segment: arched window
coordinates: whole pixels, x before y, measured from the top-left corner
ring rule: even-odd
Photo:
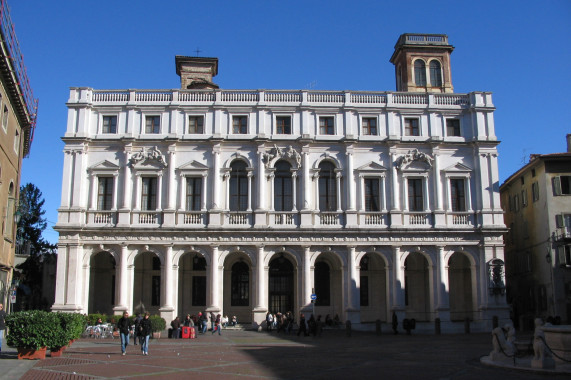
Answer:
[[[337,193],[335,169],[334,165],[330,162],[324,161],[319,166],[319,211],[336,211],[337,207]]]
[[[247,264],[241,261],[235,263],[232,267],[231,280],[231,306],[249,306],[249,268]]]
[[[291,165],[285,161],[279,161],[275,166],[274,191],[274,207],[276,211],[292,211],[293,207],[293,195]]]
[[[330,306],[330,269],[329,265],[325,262],[317,262],[315,265],[314,273],[315,293],[317,297],[316,302],[316,306]]]
[[[415,78],[415,82],[417,86],[426,86],[427,82],[426,81],[426,73],[425,64],[423,60],[417,59],[414,64]]]
[[[442,86],[442,82],[441,67],[440,62],[436,60],[432,60],[429,65],[431,86],[436,87],[440,87]]]
[[[232,211],[246,211],[248,206],[248,181],[246,167],[247,169],[246,163],[242,161],[236,161],[231,164],[230,181],[230,190],[229,209]]]

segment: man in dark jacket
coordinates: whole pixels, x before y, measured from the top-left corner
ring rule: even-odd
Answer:
[[[152,331],[152,327],[150,319],[150,314],[147,312],[144,317],[139,324],[139,331],[138,333],[141,338],[141,350],[143,355],[148,355],[148,348],[149,338]]]
[[[121,341],[121,345],[122,355],[126,355],[126,349],[129,343],[130,325],[129,315],[127,311],[123,312],[123,317],[120,318],[117,324],[117,327],[120,333]]]

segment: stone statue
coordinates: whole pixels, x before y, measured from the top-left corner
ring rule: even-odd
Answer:
[[[555,362],[551,355],[551,354],[545,343],[545,334],[542,328],[543,322],[541,318],[535,318],[535,328],[533,344],[534,353],[534,357],[531,362],[531,368],[537,368],[546,369],[555,368]]]
[[[514,343],[515,339],[515,330],[511,321],[507,322],[503,327],[498,327],[492,330],[492,340],[493,350],[489,356],[492,361],[500,361],[506,358],[514,355],[515,349]]]

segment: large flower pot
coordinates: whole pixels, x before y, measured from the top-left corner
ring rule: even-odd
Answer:
[[[60,357],[65,349],[65,347],[60,347],[62,348],[54,349],[50,349],[50,357]]]
[[[18,359],[21,360],[25,359],[34,360],[41,360],[45,359],[47,348],[45,347],[41,348],[37,350],[32,348],[19,347],[17,350],[18,350]]]
[[[161,336],[161,332],[153,332],[152,334],[152,338],[155,339],[159,339]]]

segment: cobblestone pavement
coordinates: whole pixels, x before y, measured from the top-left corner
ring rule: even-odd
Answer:
[[[222,335],[207,333],[193,340],[156,339],[150,342],[148,356],[142,356],[139,346],[130,345],[126,356],[121,356],[119,339],[106,339],[102,340],[82,339],[77,341],[58,358],[50,358],[48,354],[45,360],[37,361],[17,360],[15,349],[5,347],[0,358],[0,379],[40,380],[45,379],[218,379],[398,379],[453,379],[468,380],[569,378],[568,375],[544,374],[529,371],[523,372],[509,369],[488,367],[480,363],[480,357],[489,354],[492,348],[490,334],[448,335],[376,335],[372,333],[355,332],[349,337],[341,330],[326,330],[321,337],[301,337],[265,332],[223,330]]]

